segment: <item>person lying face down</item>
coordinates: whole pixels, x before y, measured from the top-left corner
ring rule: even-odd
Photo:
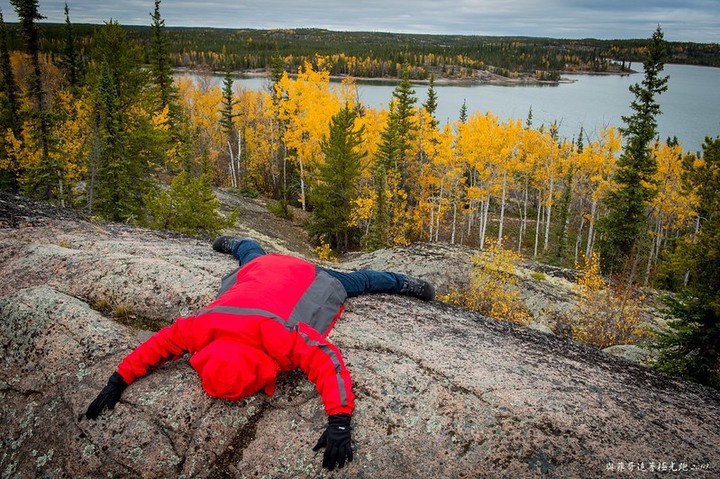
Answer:
[[[203,388],[209,396],[230,400],[238,400],[261,391],[273,395],[278,374],[300,368],[316,386],[328,417],[328,424],[313,450],[324,448],[323,467],[331,470],[353,460],[351,441],[351,419],[355,404],[351,378],[338,348],[327,340],[327,336],[340,316],[347,298],[372,293],[402,294],[428,301],[434,300],[435,288],[428,282],[398,273],[367,270],[346,273],[319,267],[305,260],[287,255],[269,254],[254,240],[221,236],[214,241],[213,248],[219,252],[232,255],[239,263],[239,267],[223,279],[217,298],[195,315],[179,318],[171,325],[161,329],[124,358],[84,415],[89,419],[96,419],[105,408],[113,409],[129,384],[171,360],[190,354],[190,364],[200,376]]]

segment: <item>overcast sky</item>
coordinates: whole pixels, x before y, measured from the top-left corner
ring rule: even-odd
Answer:
[[[268,29],[276,28],[313,27],[333,30],[507,36],[535,36],[559,38],[598,38],[602,39],[649,38],[659,24],[667,40],[720,43],[720,0],[368,0],[161,0],[161,14],[168,26],[191,26]],[[149,25],[155,0],[67,0],[71,22],[100,24],[112,18],[122,25]],[[48,22],[64,22],[64,0],[39,0],[40,12]],[[9,0],[0,0],[0,6],[6,22],[17,22],[17,16]]]

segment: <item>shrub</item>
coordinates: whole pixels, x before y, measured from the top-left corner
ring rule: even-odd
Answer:
[[[186,172],[182,172],[172,180],[169,191],[159,191],[146,197],[146,201],[149,217],[148,226],[159,229],[167,229],[189,234],[215,236],[223,229],[232,226],[237,219],[237,212],[233,212],[228,218],[223,217],[219,212],[220,203],[214,195],[208,178],[204,176],[193,178]]]
[[[494,318],[511,321],[520,324],[528,324],[532,318],[529,310],[520,297],[520,292],[517,286],[518,279],[515,273],[515,265],[522,259],[519,254],[511,250],[504,249],[496,244],[492,244],[487,250],[479,252],[472,260],[474,267],[470,274],[468,289],[461,291],[452,291],[438,299],[473,310]]]
[[[641,310],[640,303],[644,297],[636,288],[621,281],[609,285],[600,272],[600,263],[597,254],[593,253],[590,258],[585,259],[576,286],[580,299],[575,307],[568,313],[574,339],[601,348],[622,344],[634,344],[647,333],[641,326]]]
[[[321,245],[315,248],[315,252],[319,259],[323,261],[334,261],[338,258],[336,253],[334,252],[329,244],[323,240],[321,240]]]

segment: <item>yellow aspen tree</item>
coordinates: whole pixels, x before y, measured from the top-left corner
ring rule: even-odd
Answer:
[[[279,183],[281,173],[277,162],[273,160],[272,131],[274,127],[272,117],[267,114],[266,107],[272,101],[269,93],[262,91],[243,90],[239,94],[237,106],[240,113],[238,117],[239,129],[243,138],[244,149],[243,153],[246,166],[248,181],[264,195],[271,196]]]
[[[471,212],[478,217],[479,222],[478,231],[479,248],[483,250],[486,237],[491,197],[498,188],[497,171],[501,141],[498,137],[498,118],[489,113],[483,114],[476,112],[464,123],[460,125],[459,134],[457,143],[462,153],[469,180],[466,186],[466,195],[469,201]],[[468,224],[468,234],[472,223],[471,219]]]
[[[435,196],[428,198],[430,212],[429,225],[429,240],[438,242],[443,218],[446,214],[451,212],[450,242],[454,245],[456,238],[458,205],[462,198],[461,187],[463,183],[463,171],[456,161],[456,156],[453,148],[455,140],[455,135],[451,124],[446,124],[443,130],[437,137],[437,141],[433,148],[433,153],[429,176],[435,189]]]
[[[320,141],[329,134],[330,119],[340,110],[341,105],[337,94],[330,89],[329,71],[322,69],[322,62],[318,61],[319,65],[318,70],[314,70],[311,63],[306,62],[293,81],[285,72],[277,85],[276,94],[278,98],[279,118],[286,126],[284,138],[290,158],[297,162],[300,175],[300,201],[302,208],[306,209],[306,189],[307,177],[311,175],[321,159]]]
[[[687,159],[683,154],[682,147],[678,144],[655,144],[652,153],[656,158],[658,170],[655,176],[655,180],[658,187],[657,194],[651,203],[650,218],[652,227],[649,232],[653,241],[649,252],[644,283],[648,284],[661,254],[667,238],[673,233],[678,234],[692,225],[698,214],[699,199],[695,191],[687,191],[683,186],[683,163],[687,161],[692,163],[696,160],[695,155],[689,154]]]
[[[427,237],[430,241],[434,240],[435,217],[436,209],[439,217],[442,206],[443,193],[440,187],[441,181],[433,164],[439,154],[440,134],[436,119],[422,106],[418,111],[418,164],[416,194],[416,203],[413,214],[417,230],[423,231],[422,236]]]
[[[526,126],[520,133],[521,152],[515,164],[515,175],[517,187],[519,192],[517,196],[518,208],[520,219],[520,224],[518,234],[518,240],[517,251],[520,252],[523,247],[528,225],[528,215],[531,198],[531,191],[538,190],[538,171],[540,167],[540,161],[539,146],[542,140],[542,132]]]
[[[356,202],[351,218],[351,224],[358,227],[362,231],[364,236],[368,235],[372,224],[372,220],[377,203],[377,196],[372,179],[376,168],[375,162],[377,158],[383,127],[387,122],[388,110],[363,107],[363,115],[357,118],[356,123],[357,127],[364,129],[366,154],[363,162],[359,181],[360,189],[359,197]]]
[[[87,178],[87,159],[90,154],[90,144],[89,140],[92,136],[91,126],[92,108],[83,98],[73,96],[70,92],[65,90],[57,93],[55,97],[55,108],[58,119],[54,134],[56,141],[51,154],[56,163],[62,165],[61,170],[63,174],[63,182],[70,186],[76,185]],[[70,187],[65,194],[72,205],[74,201],[72,189]]]
[[[577,194],[580,204],[580,221],[576,240],[575,253],[575,260],[576,264],[579,258],[586,224],[587,228],[584,257],[590,257],[594,249],[596,231],[595,226],[600,215],[601,199],[612,185],[612,177],[616,168],[616,156],[621,149],[621,137],[615,128],[610,127],[602,131],[599,139],[585,146],[583,152],[577,156],[576,183]]]
[[[555,201],[557,190],[558,179],[560,178],[560,162],[559,160],[561,147],[558,143],[557,132],[557,125],[552,125],[550,129],[544,134],[543,153],[541,157],[540,182],[540,188],[538,205],[543,213],[538,215],[538,234],[542,223],[543,227],[543,251],[547,251],[549,244],[549,240],[550,228],[552,220],[552,211]],[[537,256],[538,243],[536,240],[534,255]],[[536,234],[536,238],[540,235]]]
[[[223,136],[219,123],[220,116],[218,108],[222,101],[222,90],[216,85],[201,81],[196,85],[192,79],[181,79],[177,81],[179,104],[189,119],[191,131],[194,141],[194,148],[193,157],[198,158],[200,168],[203,173],[211,174],[216,181],[224,174],[224,168],[220,168],[219,162],[221,152],[225,149]]]
[[[499,126],[499,136],[501,139],[500,149],[498,159],[498,176],[502,178],[499,198],[500,210],[498,224],[498,229],[497,246],[502,249],[505,213],[508,195],[509,191],[514,188],[514,173],[520,169],[519,160],[522,156],[521,148],[521,140],[522,124],[520,120],[508,120],[507,122]]]

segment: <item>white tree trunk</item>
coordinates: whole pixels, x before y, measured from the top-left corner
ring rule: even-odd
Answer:
[[[300,178],[301,194],[301,198],[302,210],[305,211],[306,209],[305,186],[304,177],[304,167],[302,159],[299,155],[298,157],[300,169]]]
[[[499,225],[498,234],[498,248],[502,248],[502,236],[504,223],[505,205],[506,199],[507,177],[507,170],[503,174],[502,191],[500,205],[501,208],[500,213]]]
[[[230,158],[229,167],[229,171],[231,179],[231,187],[237,187],[237,177],[235,169],[234,160],[234,155],[230,141],[228,141],[228,147]]]
[[[481,207],[482,211],[481,215],[480,234],[480,250],[483,250],[484,248],[485,239],[487,226],[489,213],[489,202],[490,204],[489,198],[481,202]]]
[[[451,240],[451,244],[455,244],[456,227],[457,211],[457,203],[453,203],[453,216],[452,227]]]
[[[543,250],[546,251],[548,248],[549,242],[549,238],[551,222],[551,217],[553,201],[554,187],[554,178],[551,178],[547,201],[546,212],[546,217],[545,230]]]
[[[541,227],[541,220],[542,202],[542,198],[539,193],[538,198],[536,226],[535,235],[534,248],[534,252],[533,257],[537,257],[538,252],[539,238],[539,234]]]
[[[593,201],[591,204],[591,216],[588,229],[588,239],[586,247],[585,258],[590,258],[593,250],[594,244],[595,231],[594,227],[597,211],[597,201]]]

